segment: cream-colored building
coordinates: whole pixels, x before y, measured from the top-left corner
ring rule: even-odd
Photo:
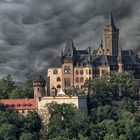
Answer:
[[[87,96],[69,96],[64,93],[62,89],[54,95],[49,95],[46,93],[45,92],[45,80],[40,76],[39,75],[36,79],[36,81],[35,79],[33,83],[34,89],[34,97],[38,103],[38,112],[41,117],[42,117],[44,124],[47,124],[49,119],[48,105],[51,103],[64,104],[62,103],[69,104],[73,104],[77,109],[85,112],[86,114],[88,110],[87,105]],[[52,71],[50,71],[50,74],[52,74]],[[56,73],[57,75],[58,77],[58,73]],[[53,80],[55,81],[55,77]],[[56,69],[58,70],[57,72],[60,70]],[[56,70],[55,68],[54,70]]]
[[[95,78],[103,76],[103,74],[107,73],[117,72],[121,73],[121,72],[125,71],[129,73],[135,77],[135,75],[140,68],[140,64],[136,59],[134,55],[132,50],[121,50],[122,46],[119,46],[119,29],[116,27],[113,16],[114,15],[110,14],[109,24],[104,28],[103,37],[103,42],[100,44],[98,49],[92,51],[91,46],[84,50],[78,49],[77,49],[74,44],[72,40],[70,39],[67,40],[64,50],[62,51],[60,56],[59,56],[53,61],[48,69],[48,78],[47,82],[48,92],[47,90],[48,95],[49,95],[55,92],[56,93],[60,91],[60,86],[63,90],[67,89],[72,88],[77,88],[82,89],[84,84],[86,80]],[[57,81],[58,76],[61,81]],[[54,72],[57,71],[57,74]]]

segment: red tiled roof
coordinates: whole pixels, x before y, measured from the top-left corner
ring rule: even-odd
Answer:
[[[34,99],[2,99],[1,101],[0,99],[0,103],[3,103],[6,107],[6,109],[15,110],[34,110],[38,108],[38,104],[36,100]]]

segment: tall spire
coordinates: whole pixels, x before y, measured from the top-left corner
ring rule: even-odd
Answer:
[[[109,16],[109,25],[115,28],[116,28],[113,16],[112,11]]]

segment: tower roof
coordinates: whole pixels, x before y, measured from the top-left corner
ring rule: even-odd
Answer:
[[[34,81],[35,82],[39,82],[42,83],[40,82],[44,83],[45,81],[41,75],[38,75]]]
[[[113,15],[112,12],[111,12],[109,16],[109,25],[113,27],[114,28],[116,28]]]
[[[66,46],[64,47],[69,48],[74,48],[74,44],[72,39],[70,38],[68,38],[66,42]]]

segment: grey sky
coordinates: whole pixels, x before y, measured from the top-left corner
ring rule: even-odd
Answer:
[[[4,76],[5,74],[9,73],[14,76],[15,80],[19,81],[23,81],[27,78],[29,78],[39,73],[45,74],[50,61],[57,55],[59,55],[61,49],[64,48],[65,42],[68,37],[72,37],[76,46],[80,49],[90,46],[94,49],[99,46],[102,35],[103,28],[108,24],[108,14],[112,11],[116,21],[116,25],[120,30],[120,45],[125,49],[140,49],[140,8],[140,0],[0,0],[0,77]]]

